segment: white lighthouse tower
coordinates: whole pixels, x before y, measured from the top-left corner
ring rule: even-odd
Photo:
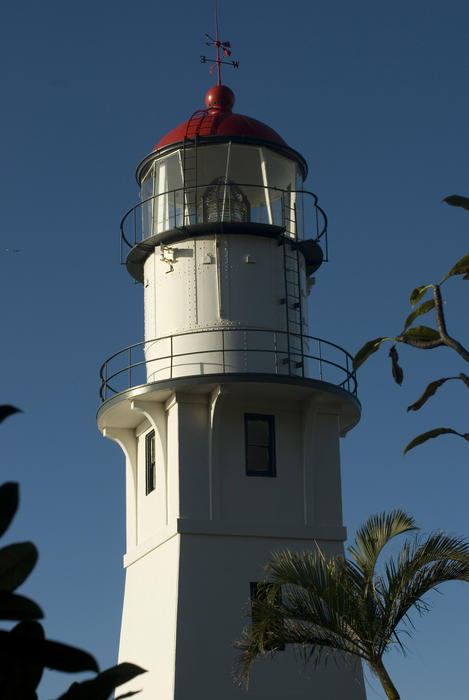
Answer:
[[[141,665],[149,671],[127,685],[125,690],[142,689],[141,700],[241,700],[246,693],[233,683],[234,644],[248,620],[250,594],[273,550],[312,548],[315,541],[328,553],[341,553],[346,535],[342,522],[339,439],[359,421],[360,410],[350,356],[338,346],[316,337],[318,330],[308,322],[308,296],[315,272],[322,262],[327,220],[314,195],[302,189],[307,172],[306,161],[271,128],[254,119],[233,112],[234,94],[220,83],[206,94],[206,107],[164,136],[136,170],[142,201],[125,215],[120,229],[128,272],[144,287],[145,340],[113,355],[103,366],[98,426],[105,436],[119,443],[126,457],[127,547],[124,561],[126,576],[119,659]],[[276,653],[274,663],[255,664],[247,697],[256,700],[364,700],[362,669],[333,664],[301,671],[291,648]],[[318,294],[310,303],[322,303]]]

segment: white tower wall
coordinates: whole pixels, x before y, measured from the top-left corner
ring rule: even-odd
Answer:
[[[329,396],[297,386],[235,382],[186,386],[181,391],[159,390],[157,384],[136,389],[134,395],[112,405],[100,415],[100,426],[107,436],[121,443],[127,456],[127,521],[136,525],[130,536],[125,558],[126,580],[119,659],[140,664],[150,670],[122,690],[143,689],[142,700],[243,699],[244,692],[233,684],[234,642],[239,639],[249,607],[250,583],[263,579],[263,568],[272,551],[288,548],[299,550],[314,547],[316,542],[328,553],[342,553],[345,534],[341,515],[339,438],[357,419],[357,408],[339,396]],[[247,697],[254,700],[315,699],[364,700],[361,670],[335,665],[301,674],[292,650],[277,653],[274,664],[256,663]],[[274,415],[276,448],[276,477],[272,478],[245,475],[244,418],[245,413]],[[152,429],[156,436],[156,489],[145,496],[145,437]]]
[[[299,353],[303,342],[295,333],[307,334],[306,287],[303,256],[293,254],[288,243],[290,264],[285,277],[284,249],[275,238],[247,235],[212,236],[184,240],[170,246],[158,245],[144,264],[145,314],[145,357],[147,364],[147,381],[154,381],[172,377],[223,372],[256,372],[287,373],[288,346],[290,340],[290,352]],[[291,335],[289,340],[286,333],[288,325]]]

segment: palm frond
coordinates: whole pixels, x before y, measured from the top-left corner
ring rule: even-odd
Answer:
[[[377,514],[370,517],[362,527],[358,530],[353,544],[348,547],[348,551],[362,575],[366,586],[371,581],[379,555],[386,544],[392,539],[398,535],[418,529],[413,518],[401,510],[397,509],[387,513]]]
[[[465,539],[447,536],[443,533],[436,533],[423,540],[416,539],[411,545],[407,544],[401,551],[397,563],[390,559],[386,567],[386,612],[383,621],[389,632],[393,630],[397,635],[397,627],[404,618],[411,623],[410,612],[413,608],[420,614],[427,612],[431,606],[424,596],[444,582],[459,580],[469,582],[469,545]]]

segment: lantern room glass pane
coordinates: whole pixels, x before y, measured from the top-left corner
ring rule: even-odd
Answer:
[[[143,237],[144,239],[151,235],[153,199],[151,199],[153,195],[153,170],[151,170],[144,179],[141,186],[141,198],[143,202],[142,207],[142,215]]]
[[[289,189],[293,190],[296,189],[296,179],[298,168],[296,162],[286,158],[266,148],[262,149],[267,168],[267,177],[269,186],[285,190]]]
[[[183,182],[180,152],[176,152],[155,161],[152,165],[141,186],[141,198],[148,201],[142,204],[143,239],[151,236],[181,225],[183,221],[184,211]]]
[[[262,186],[262,176],[259,156],[258,147],[245,145],[231,144],[231,149],[228,172],[230,181],[242,186],[249,185]]]
[[[179,152],[175,152],[155,162],[155,201],[153,209],[153,234],[159,233],[181,225],[181,219],[183,214],[182,205],[182,200],[179,194],[183,187],[182,166]]]
[[[230,144],[217,145],[198,147],[197,160],[197,185],[203,187],[211,185],[217,179],[223,177],[229,177],[228,168],[228,161],[227,157]],[[187,182],[190,182],[189,178],[185,178]]]

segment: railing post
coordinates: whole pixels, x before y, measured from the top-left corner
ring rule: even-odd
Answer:
[[[275,374],[279,375],[278,360],[278,350],[277,333],[278,332],[274,331],[274,354],[275,360],[274,362]]]
[[[128,377],[129,375],[129,383],[128,388],[131,388],[132,384],[132,349],[133,348],[129,347],[129,363],[128,367],[129,371]]]
[[[173,376],[173,337],[171,334],[170,339],[170,377],[172,380]]]
[[[321,346],[321,342],[318,338],[318,350],[319,370],[319,374],[321,382],[323,380],[322,365]]]
[[[225,329],[222,328],[222,362],[223,374],[227,373],[226,372],[225,355]]]
[[[290,334],[290,327],[289,304],[289,296],[288,289],[287,270],[286,247],[286,237],[284,233],[282,237],[283,249],[284,280],[285,290],[285,299],[286,321],[287,344],[288,360],[288,374],[291,375],[291,357]],[[282,209],[283,212],[283,206]]]

